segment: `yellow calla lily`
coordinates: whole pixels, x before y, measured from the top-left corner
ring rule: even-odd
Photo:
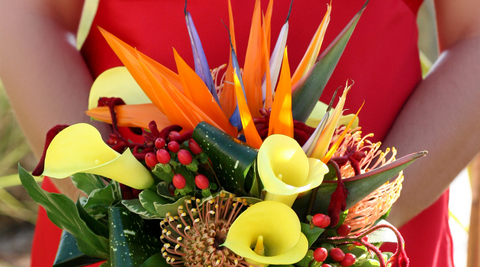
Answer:
[[[271,264],[279,264],[284,265],[296,263],[304,257],[308,250],[308,242],[305,236],[301,231],[301,227],[300,222],[295,212],[289,207],[279,202],[271,201],[264,201],[253,205],[240,215],[233,223],[228,232],[226,240],[223,245],[230,249],[236,254],[245,258],[247,262],[265,267]]]
[[[316,128],[322,119],[325,114],[328,107],[328,105],[320,101],[318,101],[314,108],[314,109],[305,123],[307,125],[311,127]],[[338,123],[337,126],[342,125],[347,126],[351,120],[355,115],[356,114],[350,114],[346,115],[341,115]],[[353,129],[357,128],[359,124],[359,120],[357,116],[351,127]]]
[[[122,98],[126,104],[130,105],[152,103],[150,99],[146,95],[127,69],[128,68],[121,66],[123,67],[115,67],[107,70],[100,74],[92,85],[90,92],[88,105],[88,109],[96,108],[100,97],[115,97]]]
[[[123,154],[119,154],[104,143],[99,132],[92,125],[81,123],[68,127],[59,133],[51,142],[47,150],[45,160],[45,167],[43,175],[50,177],[59,179],[68,177],[76,173],[90,173],[100,175],[112,179],[136,189],[144,189],[150,187],[154,181],[149,171],[134,157],[128,148]]]
[[[324,163],[317,159],[307,157],[298,143],[292,138],[282,135],[270,135],[263,143],[259,150],[257,158],[259,175],[266,191],[265,200],[271,200],[281,202],[291,207],[299,193],[307,191],[316,187],[322,183],[324,174],[328,173],[328,168]]]

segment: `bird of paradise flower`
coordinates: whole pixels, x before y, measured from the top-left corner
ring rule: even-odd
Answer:
[[[273,1],[270,1],[264,16],[261,16],[260,1],[256,0],[244,67],[241,73],[236,57],[236,47],[232,9],[229,1],[229,31],[231,38],[231,53],[222,88],[218,94],[198,35],[190,13],[185,11],[186,22],[191,41],[195,65],[195,70],[189,67],[174,49],[174,55],[178,70],[177,74],[122,41],[102,28],[99,29],[113,50],[121,60],[138,85],[133,85],[128,91],[140,87],[151,102],[143,100],[116,107],[117,122],[119,126],[148,128],[148,123],[154,119],[160,128],[172,124],[178,124],[187,129],[193,129],[202,120],[234,136],[241,132],[245,135],[246,143],[258,149],[263,142],[256,129],[252,117],[260,117],[259,109],[271,109],[268,134],[282,134],[293,138],[294,132],[292,109],[292,95],[301,91],[313,91],[312,86],[305,86],[305,81],[313,75],[318,75],[314,71],[327,26],[330,20],[331,4],[327,6],[326,14],[316,31],[306,52],[295,72],[291,76],[286,45],[289,28],[288,18],[282,28],[271,56],[269,55],[270,47],[270,23]],[[110,113],[106,107],[94,107],[93,103],[113,85],[111,81],[118,78],[118,71],[101,75],[93,85],[88,115],[96,119],[111,123]],[[311,114],[319,95],[310,103],[301,106],[305,114]],[[319,132],[313,145],[328,144],[329,138],[318,139],[322,131]],[[347,89],[342,98],[341,104],[336,107],[337,113],[342,111]],[[351,29],[360,16],[361,10],[346,28]],[[338,116],[333,116],[327,123],[335,126],[338,122]],[[318,159],[324,155],[316,155]],[[118,89],[114,94],[118,96]]]

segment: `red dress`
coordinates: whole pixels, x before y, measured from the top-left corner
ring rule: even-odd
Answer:
[[[363,131],[375,133],[374,141],[383,140],[403,105],[421,79],[417,41],[416,13],[422,1],[416,0],[371,0],[364,12],[346,49],[320,100],[327,102],[336,88],[344,85],[347,79],[355,80],[355,84],[349,94],[346,106],[354,113],[365,100],[365,105],[360,115]],[[193,67],[193,60],[183,10],[184,1],[134,0],[101,0],[94,24],[100,26],[171,69],[175,70],[172,47]],[[453,267],[451,235],[448,226],[448,194],[446,193],[434,204],[400,229],[406,241],[406,249],[413,267],[422,266]],[[227,0],[207,1],[198,1],[190,0],[188,4],[211,69],[228,62],[229,50],[228,34],[220,21],[228,22]],[[290,21],[290,30],[288,38],[289,58],[292,66],[297,66],[326,10],[326,0],[316,1],[294,1]],[[94,78],[110,67],[122,65],[97,30],[93,26],[82,50],[82,54]],[[51,226],[43,231],[44,225],[51,224],[41,210],[32,253],[32,266],[52,266],[60,231]],[[239,62],[243,65],[254,1],[232,0]],[[323,47],[330,43],[363,5],[364,0],[343,0],[333,2],[331,21],[326,34]],[[272,24],[272,43],[274,43],[287,14],[290,1],[277,0],[274,5]],[[45,182],[44,187],[52,190],[52,183]],[[264,0],[261,6],[265,11],[268,1]],[[49,244],[40,244],[45,237]]]

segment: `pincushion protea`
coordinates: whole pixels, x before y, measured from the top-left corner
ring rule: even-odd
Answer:
[[[225,240],[229,229],[231,225],[243,208],[248,206],[246,200],[222,193],[218,196],[209,200],[202,205],[200,199],[194,198],[185,201],[185,207],[181,206],[177,207],[178,215],[174,216],[168,213],[165,218],[160,224],[162,231],[161,239],[164,244],[162,250],[162,254],[169,264],[173,266],[184,266],[188,267],[199,266],[252,266],[252,264],[246,262],[242,257],[235,254],[227,247],[221,246]]]

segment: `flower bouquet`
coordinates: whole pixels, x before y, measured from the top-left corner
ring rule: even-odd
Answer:
[[[383,220],[399,195],[403,178],[402,170],[426,152],[421,152],[395,160],[395,150],[380,152],[380,143],[373,143],[361,134],[357,114],[343,115],[343,108],[352,85],[348,82],[336,106],[323,104],[318,100],[362,13],[363,7],[326,51],[318,57],[324,34],[330,19],[330,5],[297,70],[291,76],[285,44],[288,33],[288,18],[282,29],[271,55],[268,41],[272,0],[262,21],[259,0],[255,5],[245,66],[241,69],[236,59],[235,40],[231,6],[229,32],[231,51],[229,64],[211,71],[190,13],[184,10],[195,62],[194,70],[174,51],[178,74],[171,71],[102,29],[102,34],[126,67],[110,69],[99,76],[92,87],[88,113],[91,117],[112,124],[113,133],[105,144],[99,132],[89,124],[58,125],[48,132],[45,153],[33,174],[57,178],[71,177],[75,185],[85,193],[75,204],[64,195],[44,192],[26,171],[20,167],[21,180],[31,197],[45,208],[51,221],[64,230],[54,266],[80,266],[105,260],[102,266],[357,266],[409,266],[402,238],[395,228]],[[382,253],[378,248],[382,242],[398,242],[396,253]],[[113,89],[121,81],[123,90]]]

